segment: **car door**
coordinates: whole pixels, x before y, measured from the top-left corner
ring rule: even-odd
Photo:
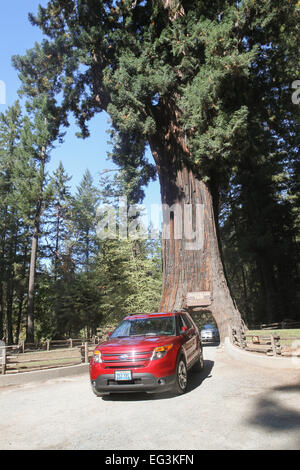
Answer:
[[[188,328],[187,333],[188,338],[189,354],[189,362],[192,362],[198,357],[199,353],[199,343],[200,343],[198,331],[195,325],[186,313],[182,315],[184,321]]]
[[[179,331],[182,336],[182,341],[183,339],[182,345],[182,349],[183,349],[187,364],[188,365],[190,361],[190,350],[188,332],[188,327],[183,318],[182,315],[178,315],[177,319],[178,321],[178,325]]]
[[[188,368],[189,366],[193,360],[194,354],[194,346],[193,329],[191,324],[192,323],[188,321],[188,319],[185,314],[180,314],[178,318],[179,324],[179,331],[180,331],[184,330],[183,337],[184,341],[182,347],[185,353],[187,363]]]

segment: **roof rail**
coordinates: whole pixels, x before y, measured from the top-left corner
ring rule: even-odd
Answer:
[[[160,315],[166,313],[174,313],[172,312],[137,312],[135,313],[131,313],[127,314],[127,316],[142,315]]]
[[[150,313],[142,312],[137,312],[135,313],[130,313],[126,316],[141,315],[147,315]]]

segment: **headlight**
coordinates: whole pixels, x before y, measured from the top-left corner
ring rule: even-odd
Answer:
[[[102,362],[101,353],[99,350],[95,350],[93,356],[94,362],[100,363]]]
[[[160,358],[164,357],[168,350],[169,351],[173,346],[173,344],[168,344],[170,345],[167,345],[155,348],[153,352],[152,359],[152,360],[156,359],[160,359]]]

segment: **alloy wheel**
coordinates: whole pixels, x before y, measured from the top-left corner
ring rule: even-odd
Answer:
[[[187,383],[187,371],[186,366],[183,360],[180,360],[178,367],[178,379],[179,385],[182,390],[185,390]]]

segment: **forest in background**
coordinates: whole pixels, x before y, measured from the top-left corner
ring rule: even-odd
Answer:
[[[76,337],[80,334],[89,337],[97,332],[97,327],[111,321],[120,320],[125,314],[136,311],[152,311],[157,309],[161,292],[161,261],[159,240],[127,239],[123,240],[113,239],[101,240],[96,233],[98,218],[96,209],[100,203],[114,203],[120,195],[115,177],[113,187],[106,177],[96,184],[87,169],[75,193],[71,194],[69,184],[71,177],[66,174],[62,162],[52,175],[41,171],[42,161],[34,152],[34,144],[41,130],[22,115],[21,106],[17,103],[0,116],[0,280],[0,336],[5,338],[8,344],[17,343],[21,339],[25,339],[28,308],[28,291],[32,244],[37,208],[41,204],[40,230],[34,290],[34,324],[35,340],[39,341],[46,338]]]
[[[96,183],[87,169],[75,193],[71,194],[69,184],[71,176],[67,175],[62,163],[51,176],[45,171],[41,172],[41,157],[33,151],[41,129],[38,122],[32,122],[17,103],[0,116],[0,209],[1,213],[0,232],[0,335],[10,344],[25,338],[27,315],[30,259],[37,207],[41,203],[40,238],[37,256],[34,308],[34,328],[36,340],[97,334],[97,328],[111,321],[117,321],[129,312],[157,310],[161,294],[162,275],[160,239],[113,239],[101,240],[97,235],[97,206],[102,203],[116,205],[119,197],[129,192],[121,172],[114,176],[104,176]],[[249,326],[269,321],[279,321],[285,318],[296,319],[298,314],[299,296],[299,252],[300,222],[299,173],[292,166],[284,172],[284,161],[257,162],[258,169],[254,174],[247,170],[235,175],[229,191],[221,195],[219,226],[227,274],[233,294],[245,321]],[[251,221],[251,203],[260,207],[261,220]],[[248,185],[252,175],[255,193],[240,183],[246,180]],[[285,224],[278,223],[284,218]]]
[[[128,196],[128,201],[141,202],[144,188],[160,172],[162,194],[168,199],[174,188],[179,191],[177,170],[183,167],[193,176],[186,188],[196,181],[210,196],[225,269],[232,295],[247,326],[299,318],[300,290],[300,158],[300,106],[292,97],[299,67],[299,5],[297,1],[217,2],[145,2],[117,1],[115,6],[111,1],[52,0],[29,18],[32,24],[41,28],[47,39],[13,60],[21,82],[20,94],[26,99],[26,111],[17,103],[0,116],[0,335],[10,344],[26,336],[26,340],[95,333],[98,326],[132,311],[157,310],[161,294],[162,268],[159,240],[100,240],[96,234],[98,202],[109,200],[112,205],[120,194]],[[68,186],[69,178],[61,164],[53,176],[46,173],[53,146],[64,138],[62,131],[69,125],[69,115],[74,114],[82,137],[89,137],[88,121],[100,111],[107,111],[111,118],[112,159],[120,169],[120,176],[94,182],[87,170],[75,194],[71,194]],[[155,164],[147,160],[144,149],[150,145]],[[182,256],[177,272],[190,266]],[[171,284],[167,297],[174,297]],[[165,257],[165,266],[174,265]],[[188,285],[181,285],[183,293]]]

